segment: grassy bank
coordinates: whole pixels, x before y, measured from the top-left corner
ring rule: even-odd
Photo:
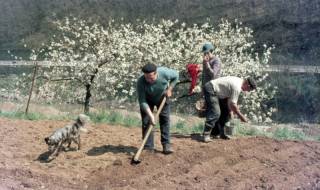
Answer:
[[[238,120],[233,120],[230,125],[233,126],[233,134],[235,137],[248,136],[263,136],[280,140],[313,140],[320,141],[320,133],[314,136],[306,135],[303,131],[293,127],[287,126],[273,126],[271,127],[267,126],[267,131],[265,126],[256,126],[242,123]],[[110,125],[117,125],[125,127],[141,127],[141,121],[139,117],[131,115],[124,115],[120,112],[103,110],[105,111],[94,113],[90,113],[91,122],[96,123],[104,123]],[[41,113],[30,113],[26,114],[20,111],[14,112],[8,112],[0,111],[0,117],[3,117],[15,119],[22,119],[35,121],[38,120],[72,120],[77,117],[75,114],[71,114],[55,116],[50,117]],[[171,133],[186,135],[193,134],[201,134],[203,129],[203,122],[200,122],[191,124],[180,120],[172,124],[171,129]],[[159,125],[155,127],[159,129]]]

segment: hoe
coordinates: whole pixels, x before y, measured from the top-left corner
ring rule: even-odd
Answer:
[[[140,154],[141,154],[145,144],[150,134],[153,129],[154,126],[151,124],[148,126],[148,130],[146,134],[140,147],[134,156],[131,161],[131,164],[137,164],[141,163],[141,160],[139,160]],[[155,118],[156,120],[159,116],[166,101],[166,97],[164,97],[159,107],[155,116]]]

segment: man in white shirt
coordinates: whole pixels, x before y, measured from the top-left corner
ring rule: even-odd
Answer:
[[[239,96],[241,92],[250,91],[256,89],[256,82],[251,78],[243,79],[238,77],[232,76],[225,77],[221,77],[210,81],[205,84],[204,89],[205,100],[207,108],[205,125],[203,133],[203,142],[211,142],[210,134],[217,121],[218,121],[221,114],[221,112],[225,112],[227,110],[222,110],[220,109],[227,109],[219,106],[219,100],[223,99],[227,99],[228,106],[229,110],[227,111],[235,113],[239,117],[242,122],[248,122],[247,118],[241,113],[237,104]],[[224,130],[224,124],[219,124],[220,138],[225,139],[229,139],[229,137],[225,135]]]

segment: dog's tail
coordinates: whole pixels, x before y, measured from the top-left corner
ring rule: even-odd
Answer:
[[[44,139],[47,145],[49,142],[49,137],[47,137]]]

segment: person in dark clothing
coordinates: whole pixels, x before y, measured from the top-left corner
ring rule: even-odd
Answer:
[[[211,42],[207,42],[202,46],[203,60],[203,64],[202,71],[203,69],[202,76],[202,91],[204,91],[204,85],[211,80],[213,80],[219,78],[221,74],[220,75],[222,67],[220,59],[217,56],[213,55],[214,47],[212,43]],[[228,121],[229,121],[231,117],[230,117],[229,113],[223,113],[225,112],[221,113],[221,120],[219,117],[219,120],[214,127],[211,132],[211,136],[212,138],[216,138],[219,134],[219,127],[220,129],[219,124],[224,124]],[[226,103],[225,100],[219,100],[219,101],[221,105],[219,106],[224,106],[224,108]]]
[[[169,154],[174,153],[170,145],[170,107],[168,98],[172,96],[172,91],[177,82],[178,82],[179,76],[177,71],[164,67],[158,67],[151,63],[145,65],[142,69],[143,75],[138,78],[137,85],[138,100],[139,102],[142,121],[142,133],[143,139],[147,132],[149,124],[155,125],[155,119],[153,113],[154,106],[159,107],[164,96],[168,97],[166,102],[159,116],[160,129],[161,133],[161,143],[163,147],[163,154]],[[144,148],[153,152],[154,150],[154,135],[152,131],[151,133],[144,147]]]
[[[204,85],[211,80],[212,80],[216,79],[220,77],[221,69],[221,62],[219,58],[213,54],[214,47],[212,43],[208,42],[204,44],[202,48],[203,58],[202,78],[202,88],[204,88]]]

